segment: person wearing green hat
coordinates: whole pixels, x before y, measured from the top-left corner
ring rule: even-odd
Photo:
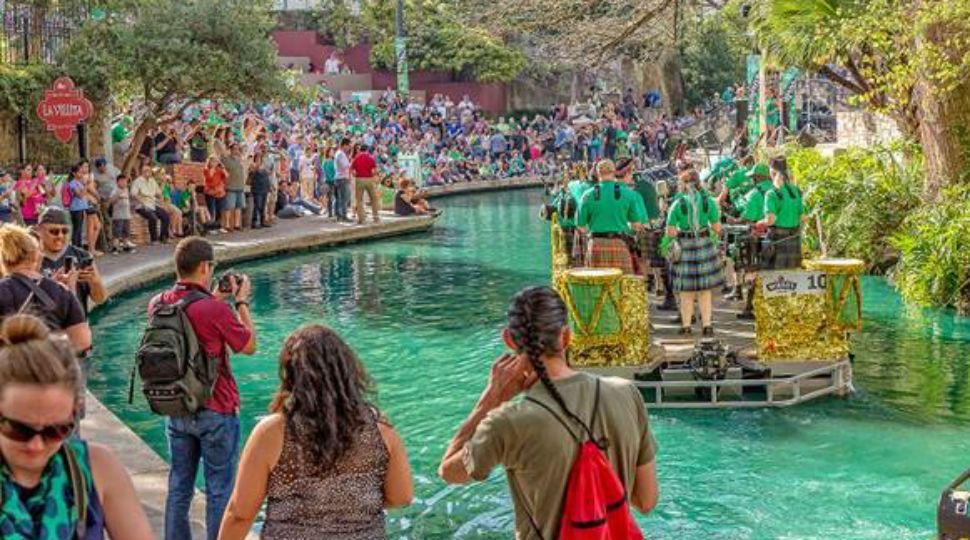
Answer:
[[[785,269],[800,268],[802,263],[801,244],[801,225],[804,215],[804,205],[801,191],[792,180],[786,158],[781,155],[770,160],[770,170],[774,188],[765,194],[763,219],[758,222],[759,227],[768,229],[769,249],[761,268],[769,269]]]
[[[735,260],[735,266],[738,270],[737,286],[734,295],[729,295],[729,299],[745,299],[745,306],[742,312],[737,315],[739,319],[754,320],[753,305],[754,287],[761,245],[760,238],[766,229],[758,225],[764,218],[764,203],[766,194],[774,189],[769,167],[762,163],[758,163],[747,174],[755,186],[740,200],[741,215],[738,221],[753,226],[751,234],[743,240],[744,245],[735,246],[734,252],[738,254]],[[747,296],[742,292],[747,281],[751,280],[747,290]]]

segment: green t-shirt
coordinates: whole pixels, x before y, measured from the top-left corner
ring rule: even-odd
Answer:
[[[112,126],[111,133],[112,142],[115,144],[119,143],[127,139],[128,135],[128,131],[122,122],[118,122],[120,123],[116,123]]]
[[[579,446],[572,437],[582,430],[570,420],[564,420],[574,430],[572,436],[557,418],[540,405],[524,399],[506,403],[490,412],[477,427],[464,449],[464,465],[471,478],[477,481],[484,481],[495,467],[502,465],[506,473],[514,507],[516,538],[532,540],[538,538],[530,521],[530,515],[541,532],[542,538],[550,539],[558,537],[569,473],[579,452]],[[637,467],[649,464],[655,457],[657,446],[651,431],[642,395],[631,382],[618,378],[600,378],[598,414],[599,421],[594,423],[594,435],[609,440],[610,445],[606,455],[628,494],[633,492]],[[590,425],[596,397],[596,377],[586,373],[579,373],[553,382],[569,410]],[[566,416],[541,382],[525,391],[525,397],[537,400],[562,417]]]
[[[692,195],[684,194],[677,198],[668,212],[667,221],[667,227],[675,227],[682,232],[688,232],[695,229],[694,224],[694,213],[692,206],[696,208],[698,220],[696,230],[700,230],[708,227],[713,224],[720,223],[720,212],[716,200],[705,192],[701,191]]]
[[[648,221],[656,219],[660,216],[660,212],[655,184],[648,180],[639,180],[634,182],[633,188],[640,196],[644,203],[644,207]]]
[[[566,228],[571,228],[575,227],[575,214],[572,219],[558,212],[565,207],[565,199],[568,197],[572,197],[567,185],[567,188],[563,190],[559,190],[555,195],[552,201],[552,206],[556,209],[558,216],[558,222],[561,227]],[[574,198],[573,205],[578,204]]]
[[[771,181],[762,181],[753,189],[748,192],[742,202],[742,207],[741,218],[746,221],[755,222],[761,221],[764,217],[764,204],[765,194],[772,190],[773,186]]]
[[[597,187],[591,188],[584,192],[580,200],[576,223],[580,227],[588,228],[591,233],[631,233],[630,223],[644,223],[646,219],[646,213],[643,203],[642,198],[627,186],[613,181],[606,181],[599,184],[600,197],[596,197]],[[619,186],[619,198],[616,197],[616,186]]]
[[[801,191],[798,187],[790,183],[788,183],[780,189],[772,189],[765,196],[764,211],[766,215],[771,214],[775,215],[775,221],[774,226],[784,228],[795,228],[800,226],[803,209],[803,203]]]

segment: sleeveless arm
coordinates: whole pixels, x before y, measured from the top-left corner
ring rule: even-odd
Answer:
[[[631,504],[642,513],[647,514],[655,507],[659,498],[659,489],[655,464],[656,442],[649,428],[649,422],[645,405],[642,396],[636,388],[631,386],[633,394],[632,398],[637,411],[637,422],[640,433],[640,439],[634,483],[631,492]]]
[[[410,465],[404,443],[394,428],[382,419],[377,423],[381,436],[388,452],[388,464],[384,482],[384,507],[389,508],[398,508],[410,505],[413,500],[413,483]]]
[[[263,420],[255,427],[246,444],[242,453],[234,489],[222,519],[218,540],[244,540],[249,533],[253,522],[265,498],[269,476],[279,459],[282,452],[285,426],[282,415],[275,414]]]
[[[138,498],[131,480],[127,472],[113,453],[105,447],[95,444],[89,444],[90,460],[96,491],[101,500],[107,532],[113,538],[137,540],[150,540],[154,538],[150,525]]]

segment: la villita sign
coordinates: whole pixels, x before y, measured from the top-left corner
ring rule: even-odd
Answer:
[[[51,89],[45,91],[45,98],[37,105],[37,114],[44,122],[48,131],[52,131],[54,135],[59,141],[66,143],[71,140],[77,125],[91,117],[93,113],[93,105],[88,99],[84,97],[83,90],[76,88],[73,80],[68,77],[60,77],[54,81]]]

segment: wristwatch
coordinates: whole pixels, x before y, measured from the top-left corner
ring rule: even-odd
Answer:
[[[234,305],[237,310],[238,310],[241,305],[246,305],[244,306],[250,307],[250,302],[248,301],[236,301]]]

